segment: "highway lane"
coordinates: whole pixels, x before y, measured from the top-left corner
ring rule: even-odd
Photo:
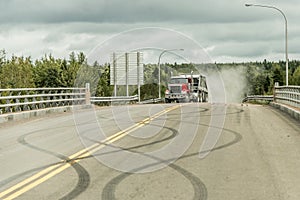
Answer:
[[[225,116],[225,122],[221,136],[209,155],[203,159],[199,159],[199,151],[211,123],[211,116],[214,108],[209,104],[184,104],[178,108],[178,104],[166,104],[164,105],[133,105],[125,108],[117,107],[105,107],[89,113],[79,112],[75,121],[73,115],[69,113],[58,114],[23,122],[3,124],[0,129],[0,198],[6,198],[18,194],[17,199],[297,199],[300,195],[300,135],[300,124],[288,116],[268,106],[251,105],[245,106],[234,104],[228,105]],[[176,158],[176,148],[163,157],[159,156],[165,154],[151,154],[173,143],[180,146],[179,140],[185,145],[189,138],[192,138],[192,143],[175,162],[167,163]],[[98,133],[97,126],[108,136],[116,135],[109,140],[103,141]],[[93,154],[83,151],[77,155],[76,153],[91,145],[96,145]],[[29,182],[6,195],[2,195],[11,188],[19,185],[25,180]],[[134,162],[129,158],[139,154],[147,159]],[[131,173],[123,172],[108,166],[128,168]],[[31,177],[37,177],[35,184],[30,185]],[[197,129],[195,137],[191,137],[192,133],[196,125]],[[36,175],[44,170],[50,170],[41,176]],[[126,127],[132,127],[126,132],[122,132]],[[116,159],[115,163],[107,163],[107,161]],[[83,132],[78,134],[76,130],[76,124],[78,130]],[[123,152],[132,153],[124,156]],[[138,173],[148,171],[153,171],[145,173]],[[103,145],[104,141],[108,146]]]

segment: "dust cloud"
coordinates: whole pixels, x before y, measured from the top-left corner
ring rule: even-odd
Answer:
[[[222,65],[218,66],[214,65],[207,65],[203,66],[198,66],[199,72],[205,75],[207,79],[207,84],[209,92],[209,103],[241,103],[247,92],[248,87],[247,89],[246,68],[241,65]]]

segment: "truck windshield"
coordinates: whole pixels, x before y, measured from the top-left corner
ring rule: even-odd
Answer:
[[[188,83],[188,80],[185,78],[175,78],[171,79],[170,83],[173,84],[177,84]]]

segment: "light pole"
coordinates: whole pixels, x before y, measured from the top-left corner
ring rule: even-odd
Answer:
[[[158,61],[158,77],[159,93],[159,99],[161,99],[161,80],[160,82],[161,77],[160,62],[162,55],[167,52],[176,51],[184,51],[184,49],[167,49],[165,50],[164,50],[160,53]]]
[[[285,22],[285,49],[286,65],[286,86],[290,85],[289,84],[288,77],[288,38],[287,23],[287,19],[285,15],[282,10],[278,9],[277,7],[265,5],[253,4],[245,4],[246,7],[254,6],[258,7],[262,7],[267,8],[274,9],[280,12],[284,18]]]

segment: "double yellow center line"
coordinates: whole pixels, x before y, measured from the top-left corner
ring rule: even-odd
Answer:
[[[166,113],[176,109],[181,106],[177,105],[176,106],[168,107],[152,116],[145,119],[123,130],[116,133],[102,141],[98,143],[94,144],[87,148],[83,149],[72,155],[68,157],[68,160],[64,160],[48,167],[11,187],[0,193],[0,199],[7,200],[13,199],[19,196],[35,187],[56,175],[73,165],[73,164],[79,162],[83,158],[87,157],[96,152],[107,145],[119,140],[130,133],[144,126],[154,119]]]

